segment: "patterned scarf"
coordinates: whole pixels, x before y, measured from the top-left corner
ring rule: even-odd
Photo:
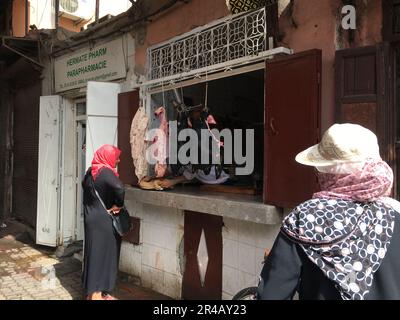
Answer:
[[[393,182],[393,173],[388,165],[382,161],[368,161],[362,169],[354,173],[346,175],[321,175],[321,185],[324,191],[315,194],[313,199],[299,205],[285,218],[281,230],[286,235],[293,241],[299,244],[311,261],[318,266],[327,277],[334,282],[344,300],[364,300],[369,292],[374,276],[387,252],[394,229],[394,220],[396,212],[393,208],[393,203],[383,197],[389,193]]]
[[[379,160],[368,159],[365,164],[360,170],[356,170],[350,174],[335,174],[319,173],[319,182],[322,191],[314,194],[313,198],[336,199],[351,200],[364,202],[369,201],[375,201],[383,196],[389,196],[392,188],[393,180],[393,172],[386,162]]]
[[[394,228],[395,210],[383,202],[364,203],[341,200],[313,199],[298,206],[284,221],[282,230],[290,239],[299,244],[311,261],[318,266],[327,277],[334,282],[344,300],[364,300],[369,291],[372,284],[374,274],[378,269],[389,247]]]

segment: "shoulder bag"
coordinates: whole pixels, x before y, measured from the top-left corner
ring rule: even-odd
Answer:
[[[114,214],[108,210],[107,209],[105,205],[97,191],[93,185],[94,190],[96,195],[104,208],[106,211],[111,217],[113,221],[113,226],[116,232],[122,237],[124,236],[131,231],[132,227],[132,224],[129,213],[125,206],[121,208],[118,214]]]

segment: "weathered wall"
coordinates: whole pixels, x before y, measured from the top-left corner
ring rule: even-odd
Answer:
[[[84,27],[87,23],[88,22],[83,22],[76,24],[74,20],[68,19],[64,17],[60,17],[59,20],[59,26],[64,28],[70,31],[76,32],[80,32],[82,27]]]
[[[382,9],[382,0],[357,0],[355,4],[356,5],[357,19],[357,29],[354,33],[354,41],[351,42],[347,41],[345,48],[350,47],[352,48],[365,46],[374,45],[382,41],[383,14]],[[337,34],[341,36],[340,28]]]
[[[25,31],[25,0],[14,0],[13,3],[13,8],[12,12],[13,16],[12,21],[12,35],[17,37],[21,37],[25,36],[26,32]]]
[[[349,33],[341,28],[341,10],[344,3],[340,0],[319,1],[321,0],[294,0],[293,5],[289,5],[282,14],[280,18],[280,30],[282,37],[282,45],[288,46],[298,52],[315,48],[322,49],[322,112],[321,119],[322,131],[328,128],[334,121],[334,73],[335,51],[341,49],[375,44],[381,42],[382,13],[380,0],[368,1],[356,1],[357,19],[357,29],[354,33],[354,40],[351,44],[348,40]]]

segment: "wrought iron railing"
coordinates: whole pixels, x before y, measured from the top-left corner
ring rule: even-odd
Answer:
[[[217,22],[217,23],[199,28],[165,43],[149,48],[148,53],[148,79],[151,80],[169,77],[180,74],[250,56],[253,56],[269,49],[267,37],[266,11],[263,7],[262,9],[231,16]]]

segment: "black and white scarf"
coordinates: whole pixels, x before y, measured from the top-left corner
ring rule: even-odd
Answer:
[[[310,260],[320,268],[326,276],[334,282],[344,300],[364,300],[372,284],[373,278],[388,250],[394,229],[394,220],[396,212],[387,201],[379,201],[366,203],[344,200],[312,199],[297,206],[285,219],[282,226],[282,231],[292,240],[300,245]]]

